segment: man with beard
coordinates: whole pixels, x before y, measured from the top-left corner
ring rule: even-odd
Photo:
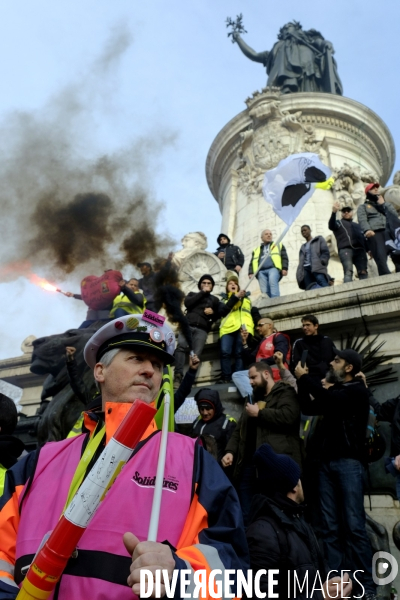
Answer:
[[[282,381],[275,382],[273,376],[271,367],[262,361],[249,366],[249,377],[254,397],[254,404],[247,403],[244,410],[226,447],[221,463],[226,468],[234,463],[233,480],[238,489],[245,523],[246,526],[253,493],[254,475],[253,456],[256,450],[264,443],[269,443],[275,452],[290,455],[301,467],[302,457],[302,441],[299,436],[300,418],[300,409],[296,392],[292,386]]]
[[[319,493],[322,524],[321,529],[324,545],[326,561],[330,569],[343,569],[360,570],[357,575],[365,590],[365,598],[371,600],[375,598],[376,588],[372,578],[372,551],[365,525],[363,482],[364,466],[366,462],[365,440],[369,408],[369,398],[367,389],[361,379],[354,377],[361,371],[362,363],[361,355],[351,349],[339,350],[335,347],[335,355],[325,380],[333,385],[326,390],[309,375],[307,366],[302,367],[300,362],[296,365],[295,374],[298,379],[299,400],[302,412],[307,415],[323,415],[320,425],[320,442],[318,452],[320,458],[319,477]],[[346,556],[352,560],[352,564],[345,563]]]

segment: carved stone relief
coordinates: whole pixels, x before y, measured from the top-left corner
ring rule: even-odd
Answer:
[[[393,204],[400,216],[400,171],[397,171],[393,177],[393,184],[387,187],[382,189],[382,193],[386,201],[387,201]]]
[[[207,236],[202,232],[190,232],[183,237],[181,241],[183,248],[175,253],[174,254],[173,259],[173,263],[179,268],[184,260],[190,256],[193,252],[197,252],[199,250],[205,250],[208,244]]]
[[[181,283],[181,288],[186,295],[190,292],[198,292],[198,282],[201,276],[207,274],[211,275],[216,283],[212,293],[215,295],[225,292],[226,277],[227,271],[223,263],[215,255],[208,252],[195,250],[181,262],[179,270],[179,280]]]
[[[358,167],[353,167],[347,163],[344,163],[340,169],[335,169],[332,174],[335,179],[335,182],[333,186],[334,195],[336,200],[339,201],[341,208],[348,206],[355,209],[365,201],[365,186],[369,183],[379,180],[376,173],[366,172],[367,171],[362,172]]]
[[[308,124],[300,123],[301,111],[291,112],[280,108],[280,93],[279,88],[265,88],[260,92],[256,92],[246,101],[253,124],[249,129],[241,134],[241,145],[238,151],[238,155],[240,162],[238,169],[239,185],[247,195],[261,193],[264,172],[273,168],[284,158],[293,153],[306,152],[319,153],[321,142],[316,140],[314,128]]]

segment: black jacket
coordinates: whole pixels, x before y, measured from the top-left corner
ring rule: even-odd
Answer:
[[[301,410],[306,415],[319,415],[323,416],[319,425],[319,440],[318,457],[325,461],[343,458],[353,458],[365,464],[367,458],[365,449],[366,431],[370,403],[367,389],[362,381],[353,379],[350,383],[336,384],[326,390],[314,380],[311,376],[306,374],[300,377],[298,381],[298,392]],[[310,399],[310,393],[314,399]]]
[[[397,397],[388,400],[381,404],[376,400],[371,403],[376,413],[378,421],[388,421],[391,425],[391,449],[390,456],[396,456],[400,454],[400,396]]]
[[[278,594],[280,599],[296,598],[302,600],[311,597],[311,591],[318,571],[322,581],[326,580],[322,554],[312,528],[304,519],[305,506],[294,502],[282,494],[277,493],[271,498],[258,493],[254,498],[251,507],[250,524],[246,533],[250,556],[250,566],[254,573],[262,569],[267,570],[267,574],[261,576],[260,583],[260,590],[268,595],[268,569],[279,569],[278,585],[274,587],[274,592]],[[301,593],[297,584],[294,594],[294,572],[296,572],[300,587],[308,572],[308,594],[306,586]],[[314,600],[323,600],[323,595],[321,591],[316,590],[313,595]],[[288,578],[291,583],[288,590]],[[318,579],[315,587],[319,588]]]
[[[121,288],[121,293],[122,293],[127,296],[131,303],[138,306],[141,309],[143,309],[144,299],[144,295],[140,293],[135,293],[132,289],[125,285]]]
[[[215,296],[207,292],[201,291],[197,293],[191,292],[186,296],[184,301],[187,311],[186,316],[190,326],[198,328],[209,332],[213,322],[219,318],[218,312],[219,308],[219,299]],[[205,308],[212,308],[214,312],[212,315],[207,315],[203,312]]]
[[[305,336],[296,340],[292,346],[291,371],[293,372],[298,363],[301,359],[304,350],[308,350],[308,354],[306,363],[309,370],[309,374],[319,379],[324,378],[329,368],[330,363],[334,358],[334,344],[330,337],[319,334],[315,336]]]
[[[192,428],[191,437],[205,436],[209,436],[215,439],[217,450],[217,456],[218,462],[221,460],[225,453],[225,448],[236,426],[236,422],[224,414],[224,408],[219,398],[219,394],[213,390],[207,390],[207,398],[211,400],[215,407],[215,413],[213,417],[210,421],[203,421],[200,415],[193,423]]]
[[[359,224],[348,219],[344,219],[336,220],[336,213],[332,212],[332,214],[328,224],[329,229],[333,232],[337,241],[338,250],[345,248],[362,249],[366,250],[366,243],[363,232]]]
[[[238,266],[243,267],[244,261],[244,256],[241,250],[238,246],[229,243],[224,245],[219,246],[214,254],[217,256],[221,252],[225,253],[224,259],[220,259],[228,270],[235,270],[235,267]]]
[[[240,481],[244,466],[251,461],[255,451],[264,443],[270,444],[276,453],[287,454],[301,466],[303,455],[303,443],[299,436],[300,420],[300,407],[296,392],[291,385],[279,380],[272,388],[268,395],[264,397],[266,407],[260,410],[257,417],[249,417],[245,408],[226,447],[225,451],[233,454],[235,460],[233,477],[236,483]]]

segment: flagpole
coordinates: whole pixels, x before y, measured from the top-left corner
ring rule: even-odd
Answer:
[[[157,541],[157,537],[161,505],[163,487],[164,475],[166,456],[168,436],[169,414],[171,398],[169,393],[166,393],[164,399],[164,411],[159,454],[153,500],[150,519],[147,541]]]
[[[264,263],[268,258],[269,257],[272,245],[273,245],[277,246],[282,240],[288,232],[291,226],[291,223],[286,225],[286,226],[276,241],[277,242],[271,242],[271,243],[266,254],[259,265],[256,271],[253,275],[249,280],[244,289],[246,291],[250,284],[256,276]]]

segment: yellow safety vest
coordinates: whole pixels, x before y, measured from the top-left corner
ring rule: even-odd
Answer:
[[[0,496],[3,494],[5,481],[5,477],[7,470],[7,469],[0,464]]]
[[[282,270],[282,261],[281,256],[282,244],[275,245],[273,242],[271,246],[270,256],[274,265],[277,269]],[[253,252],[253,256],[252,263],[253,273],[257,272],[259,259],[261,251],[261,246],[258,246]]]
[[[254,323],[251,314],[251,301],[246,297],[237,302],[233,308],[221,322],[220,329],[220,337],[227,334],[237,331],[243,323],[245,325],[248,332],[252,335],[254,334]],[[226,304],[230,297],[231,293],[228,297],[221,300]]]
[[[118,308],[122,308],[125,311],[130,314],[143,314],[146,304],[146,300],[143,294],[144,301],[144,305],[142,309],[137,305],[132,303],[127,296],[123,294],[119,294],[113,301],[113,306],[110,312],[110,317],[114,317],[115,312]],[[141,292],[134,292],[135,294],[139,294]]]

